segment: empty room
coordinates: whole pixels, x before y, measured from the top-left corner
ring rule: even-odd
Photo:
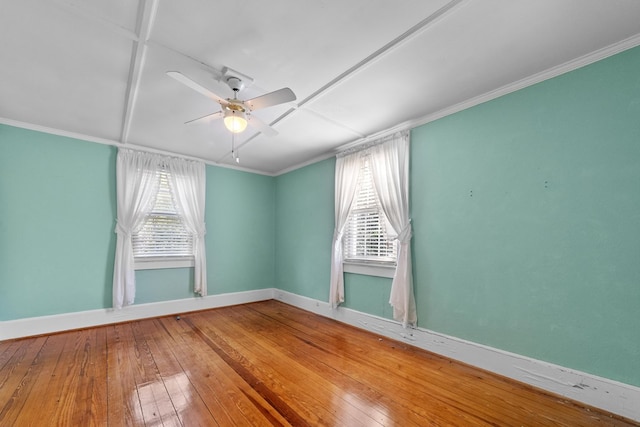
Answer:
[[[0,426],[640,426],[640,2],[636,0],[517,0],[339,1],[2,0],[0,12]]]

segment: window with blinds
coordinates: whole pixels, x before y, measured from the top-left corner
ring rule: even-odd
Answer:
[[[182,219],[177,210],[172,197],[169,181],[171,173],[163,169],[156,173],[158,181],[158,193],[152,211],[147,217],[141,230],[132,236],[133,249],[135,258],[189,257],[193,256],[193,237],[184,224]]]
[[[372,174],[369,165],[369,159],[365,158],[361,168],[358,180],[358,188],[353,205],[352,211],[349,217],[343,240],[345,261],[359,261],[393,263],[396,261],[396,255],[397,245],[395,240],[389,240],[387,233],[388,221],[380,206],[375,192]]]

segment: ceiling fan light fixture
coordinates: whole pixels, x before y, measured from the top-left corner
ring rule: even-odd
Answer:
[[[246,113],[242,109],[226,108],[224,116],[224,123],[226,127],[230,132],[235,133],[240,133],[244,131],[247,126]]]
[[[233,98],[223,98],[178,71],[168,71],[167,75],[188,87],[206,96],[211,100],[215,101],[222,107],[221,111],[192,120],[184,123],[191,123],[206,119],[218,119],[222,117],[227,130],[234,134],[243,132],[249,124],[247,116],[251,115],[253,111],[277,105],[291,102],[296,100],[296,96],[290,88],[284,88],[264,94],[248,100],[238,99],[238,93],[246,86],[245,82],[252,83],[252,79],[235,71],[225,67],[220,81],[224,81],[234,91]],[[277,135],[276,131],[268,124],[263,122],[254,115],[251,119],[251,125],[257,131],[267,136]]]

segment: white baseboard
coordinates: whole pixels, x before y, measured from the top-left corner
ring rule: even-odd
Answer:
[[[213,308],[273,299],[273,288],[266,289],[200,297],[127,306],[120,310],[108,309],[101,309],[69,313],[21,319],[0,322],[0,340],[4,340],[52,333],[148,318],[176,314]]]
[[[276,299],[296,307],[399,341],[472,365],[539,388],[640,422],[640,388],[608,379],[515,354],[420,328],[404,329],[400,323],[387,319],[341,307],[335,310],[327,303],[276,289],[266,289],[129,306],[121,310],[103,309],[6,321],[0,322],[0,340],[5,340],[115,323],[267,300]]]
[[[539,388],[636,421],[640,421],[640,388],[612,380],[497,349],[420,328],[406,329],[398,322],[341,307],[335,310],[327,303],[276,289],[273,298],[307,311],[337,320],[341,322],[457,360]]]

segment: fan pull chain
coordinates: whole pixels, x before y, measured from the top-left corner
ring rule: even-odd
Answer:
[[[240,162],[240,160],[236,150],[235,149],[235,133],[233,133],[231,134],[232,138],[232,157],[235,161],[235,162],[239,164]]]

